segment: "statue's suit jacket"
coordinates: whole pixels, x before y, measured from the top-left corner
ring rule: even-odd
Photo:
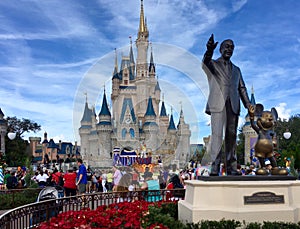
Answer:
[[[206,74],[208,78],[209,88],[209,95],[206,107],[206,113],[210,114],[213,112],[221,112],[224,108],[226,100],[229,100],[231,105],[232,111],[238,116],[240,112],[240,99],[241,99],[246,109],[250,103],[247,91],[240,69],[230,61],[226,61],[221,57],[215,60],[211,59],[212,55],[206,53],[204,56],[203,63],[202,67]]]

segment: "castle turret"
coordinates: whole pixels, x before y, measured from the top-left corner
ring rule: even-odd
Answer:
[[[91,163],[91,167],[99,163],[101,163],[101,161],[109,160],[110,158],[110,153],[112,150],[111,144],[112,124],[111,119],[111,115],[107,102],[105,89],[104,88],[104,92],[101,109],[99,113],[99,121],[96,128],[96,133],[92,136],[92,140],[94,140],[98,144],[94,144],[92,148],[90,149],[94,159]]]
[[[86,101],[83,116],[81,120],[81,126],[79,129],[79,133],[81,142],[81,146],[83,146],[83,148],[81,150],[82,155],[82,159],[85,160],[86,155],[88,155],[90,151],[89,144],[89,135],[91,131],[92,127],[92,120],[94,115],[92,110],[88,107],[87,99],[86,97]]]
[[[158,129],[159,131],[158,125],[156,122],[156,114],[153,107],[152,98],[150,97],[149,96],[147,109],[145,115],[145,122],[143,126],[143,130],[145,137],[145,139],[147,146],[155,150],[157,149],[157,140]]]
[[[169,122],[169,117],[166,112],[165,103],[163,98],[163,100],[161,106],[160,114],[159,119],[159,123],[161,127],[161,131],[160,129],[161,134],[165,135],[163,136],[167,135],[167,133]]]
[[[115,48],[115,64],[113,73],[112,82],[112,92],[111,97],[112,101],[116,101],[114,100],[117,99],[119,95],[120,79],[120,78],[118,70],[118,67],[117,52]]]
[[[182,108],[181,109],[180,116],[178,125],[177,126],[178,145],[177,145],[175,157],[179,162],[180,167],[184,167],[186,161],[187,162],[189,160],[190,154],[190,142],[191,132],[188,124],[186,124],[184,120],[184,116]]]

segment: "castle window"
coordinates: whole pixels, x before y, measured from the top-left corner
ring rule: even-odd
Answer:
[[[134,138],[135,137],[135,133],[133,128],[130,128],[130,134],[131,138]]]
[[[127,85],[128,85],[128,80],[124,80],[124,84]]]
[[[122,128],[122,139],[125,139],[127,132],[128,131],[124,128],[123,130]]]

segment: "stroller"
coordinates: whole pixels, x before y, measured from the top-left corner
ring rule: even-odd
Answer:
[[[37,199],[37,202],[52,199],[56,199],[64,197],[64,191],[63,187],[59,186],[45,186],[40,192]]]
[[[48,200],[54,200],[50,202],[49,203],[48,201],[46,205],[41,205],[37,206],[37,209],[33,211],[32,221],[32,225],[35,225],[45,221],[55,216],[57,216],[62,209],[62,207],[57,200],[58,199],[64,197],[64,191],[63,187],[59,186],[45,186],[40,192],[37,199],[37,202]]]

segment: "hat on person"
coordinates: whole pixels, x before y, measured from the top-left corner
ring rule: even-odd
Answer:
[[[268,160],[266,160],[265,163],[265,165],[271,165],[270,161]]]

